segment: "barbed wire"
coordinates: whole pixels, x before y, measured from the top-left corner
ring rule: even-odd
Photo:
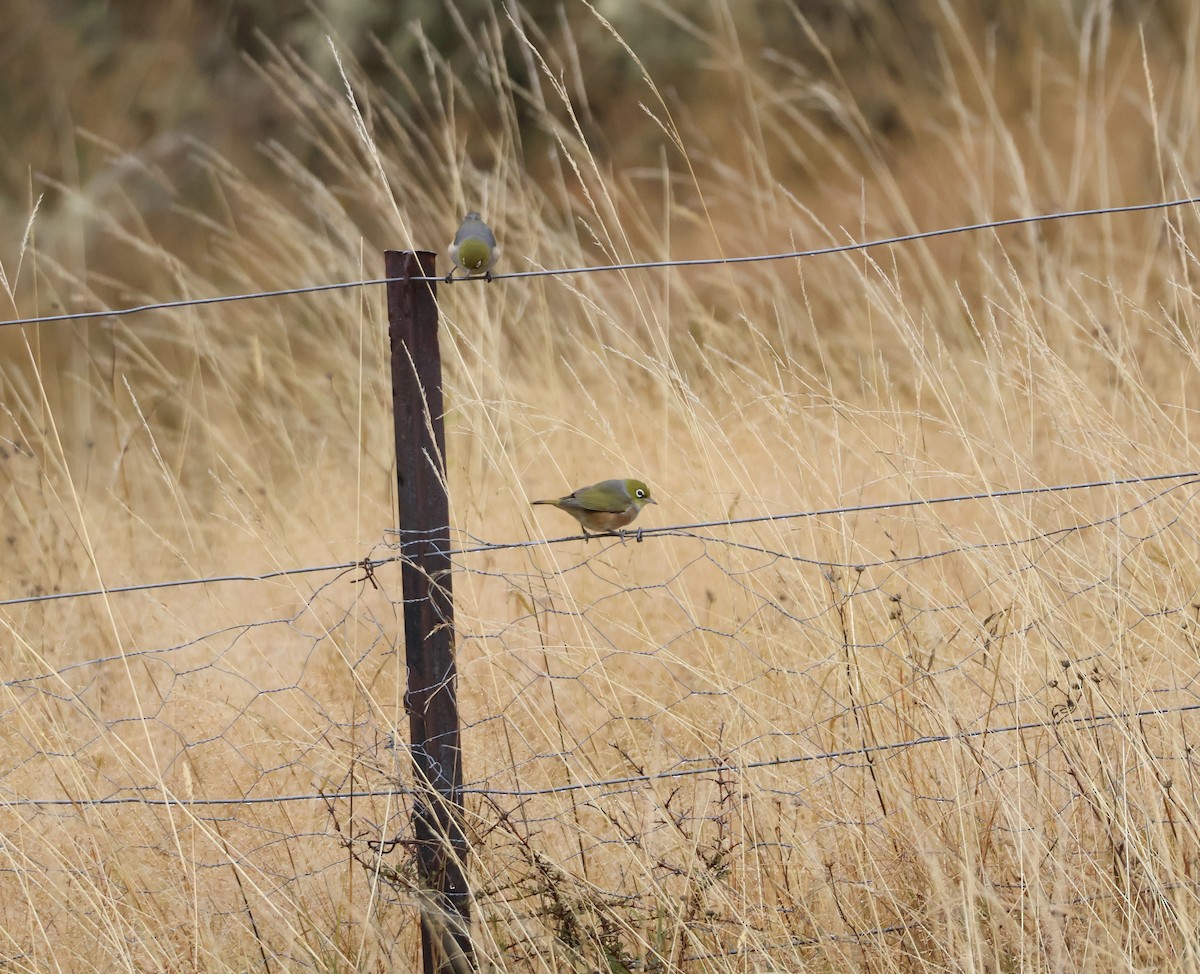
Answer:
[[[0,617],[18,635],[5,671],[46,669],[1,685],[0,718],[10,759],[0,776],[9,845],[29,852],[7,867],[18,877],[88,875],[69,850],[96,828],[183,869],[235,868],[285,902],[299,902],[361,864],[385,903],[411,921],[418,813],[432,799],[413,777],[400,578],[366,566],[403,560],[409,542],[454,549],[455,642],[465,784],[450,797],[463,803],[471,845],[472,894],[502,944],[521,943],[535,956],[560,948],[567,913],[596,926],[570,944],[601,935],[606,918],[653,918],[669,896],[679,925],[646,951],[670,959],[784,954],[828,943],[888,950],[882,938],[926,928],[928,916],[905,895],[912,876],[890,858],[902,824],[936,828],[950,808],[976,810],[995,850],[1039,839],[1054,849],[1044,872],[991,859],[987,887],[999,904],[1045,893],[1110,860],[1113,831],[1175,827],[1197,796],[1191,718],[1200,714],[1194,647],[1200,472],[1180,471],[852,505],[646,530],[682,541],[615,560],[620,538],[573,549],[576,559],[546,566],[539,547],[573,538],[515,544],[509,553],[446,526],[359,560],[311,566],[310,582],[265,588],[268,603],[212,596],[140,599],[111,613],[113,633],[90,634],[74,609],[30,616],[32,632],[21,634],[19,612]],[[754,876],[778,864],[794,877],[777,897],[757,895]],[[752,530],[754,524],[825,515],[793,546],[794,531]],[[1113,780],[1121,783],[1120,823],[1095,813]],[[174,853],[169,836],[181,823],[211,838]],[[259,575],[213,576],[239,586],[298,572],[282,568]],[[1088,897],[1113,892],[1121,877],[1077,888]],[[1022,804],[1020,816],[992,815],[1009,794]],[[1139,890],[1159,893],[1153,870]],[[245,911],[234,897],[215,909]]]
[[[539,547],[594,538],[616,538],[641,542],[650,537],[684,536],[689,532],[710,528],[738,526],[762,523],[907,509],[986,500],[1000,500],[1020,496],[1027,496],[1176,480],[1200,482],[1200,471],[1144,475],[1104,480],[974,492],[966,494],[852,505],[679,524],[670,526],[634,528],[621,532],[582,534],[515,542],[491,542],[475,538],[473,546],[445,550],[445,554],[451,557],[478,553]],[[397,545],[403,555],[405,547],[419,545],[429,551],[428,536],[435,532],[406,532],[402,529],[385,529],[385,534],[400,535],[402,539]],[[424,534],[424,537],[402,540],[405,535]],[[814,563],[829,564],[826,560],[813,559]],[[856,567],[859,563],[847,563],[844,567]]]
[[[923,802],[983,805],[1036,768],[1033,796],[1066,833],[1088,815],[1087,745],[1101,756],[1095,781],[1147,779],[1166,810],[1144,812],[1174,828],[1172,802],[1195,797],[1189,718],[1200,711],[1191,654],[1196,596],[1170,556],[1194,549],[1197,531],[1182,516],[1196,492],[1177,494],[1146,531],[1132,513],[1200,484],[1200,471],[1184,471],[828,507],[636,529],[585,553],[575,566],[506,570],[503,558],[474,569],[499,620],[481,614],[462,625],[462,656],[494,680],[474,683],[479,712],[463,732],[496,736],[462,750],[477,776],[451,797],[473,800],[474,853],[504,879],[480,886],[481,904],[498,903],[521,942],[546,935],[516,913],[525,873],[538,875],[545,852],[530,839],[558,832],[578,841],[554,862],[553,885],[581,864],[581,882],[637,908],[624,877],[697,876],[714,887],[725,882],[721,856],[706,857],[700,830],[780,849],[819,839],[817,831],[852,824],[862,851],[889,812],[873,771],[889,755],[919,750],[918,770],[895,768],[907,813]],[[460,531],[456,547],[449,526],[422,533],[401,530],[388,555],[293,567],[0,599],[0,608],[221,584],[245,585],[301,576],[335,576],[288,592],[289,607],[194,635],[177,604],[161,608],[185,627],[176,645],[145,648],[138,639],[151,614],[111,621],[124,650],[72,661],[91,636],[72,631],[64,648],[49,629],[19,636],[10,664],[30,655],[46,672],[4,680],[0,717],[10,761],[0,776],[0,806],[11,811],[8,872],[29,890],[57,871],[71,884],[89,879],[87,862],[39,855],[38,843],[81,849],[70,829],[132,827],[133,847],[170,861],[172,842],[156,847],[160,813],[92,816],[94,808],[208,809],[220,839],[211,864],[196,844],[178,858],[185,870],[235,863],[237,877],[265,877],[273,895],[319,883],[367,849],[385,897],[402,901],[406,880],[384,855],[415,848],[403,816],[427,800],[427,790],[409,787],[413,749],[399,730],[408,698],[376,694],[378,685],[401,686],[406,661],[394,621],[405,600],[382,590],[374,571],[434,545],[456,558],[574,543],[586,535],[496,543]],[[996,540],[883,550],[891,556],[843,562],[782,550],[787,544],[716,535],[751,526],[1154,484],[1109,516],[1088,518],[1068,503],[1066,523],[1005,532]],[[841,911],[794,911],[810,936],[784,937],[767,921],[694,937],[683,955],[652,946],[664,962],[764,954],[830,943],[857,944],[922,928],[928,917],[897,902],[863,925]],[[499,280],[801,259],[1054,220],[1194,206],[1193,199],[1036,215],[785,253],[521,271],[496,275]],[[700,552],[649,581],[601,577],[590,568],[616,543],[685,537]],[[117,318],[148,312],[380,285],[387,277],[3,321],[0,326]],[[806,808],[795,833],[759,832],[721,818],[737,806],[765,812],[784,806]],[[658,829],[677,829],[696,860],[685,870],[654,846]],[[1060,845],[1046,831],[1067,882],[1070,856],[1105,849],[1073,834]],[[829,604],[793,607],[791,585],[828,582]],[[906,878],[883,857],[863,889],[874,896]],[[1062,551],[1054,595],[1037,602],[1047,551]],[[933,768],[941,749],[979,771],[967,782]],[[322,803],[332,827],[312,826],[285,806]],[[1071,645],[1073,613],[1095,622],[1096,644]],[[1011,558],[983,555],[926,571],[920,563],[1031,545]],[[1117,699],[1092,691],[1103,679],[1111,638]],[[637,867],[588,864],[600,855],[645,855]],[[508,848],[488,836],[517,820],[525,829]],[[717,597],[704,585],[724,574],[728,602],[707,618]],[[969,648],[933,665],[934,655],[963,633]],[[1110,533],[1116,544],[1088,562],[1074,546],[1106,545]],[[770,651],[745,633],[752,627],[787,646]],[[1022,648],[1018,663],[1000,662],[1009,636]],[[1029,617],[999,624],[1013,609],[1015,588]],[[952,576],[960,588],[929,589],[929,575]],[[708,643],[714,657],[700,666],[686,651]],[[575,639],[595,652],[579,661],[565,659]],[[117,877],[135,891],[147,881],[133,868]],[[781,688],[789,695],[776,711],[759,713]],[[556,906],[530,916],[552,930]],[[378,806],[336,812],[336,803],[375,802]],[[837,573],[884,568],[881,579]],[[852,868],[828,885],[856,886]],[[650,761],[627,742],[645,737]],[[1037,651],[1020,641],[1036,632],[1044,641]],[[583,565],[584,585],[564,583]],[[352,572],[356,590],[334,584]],[[1163,564],[1173,576],[1154,587]],[[293,858],[292,839],[310,847]],[[596,581],[612,588],[587,596]]]
[[[328,572],[343,572],[358,568],[374,568],[399,560],[401,555],[376,559],[365,559],[327,564],[294,567],[251,574],[234,573],[155,582],[135,583],[124,585],[55,593],[43,593],[0,600],[0,608],[28,604],[142,592],[202,585],[241,582],[264,582],[280,578]]]
[[[678,524],[670,526],[637,528],[623,533],[580,534],[523,541],[491,542],[473,537],[469,546],[432,549],[452,557],[483,553],[544,547],[594,538],[642,541],[647,538],[695,536],[690,533],[704,529],[915,508],[1066,492],[1184,480],[1178,487],[1200,482],[1200,471],[1183,471],[1171,473],[1139,475],[1110,479],[975,492],[965,494],[881,502]],[[448,530],[444,527],[421,532],[385,528],[385,534],[400,535],[402,539],[390,546],[400,549],[396,555],[274,570],[261,573],[235,573],[54,593],[43,593],[0,600],[0,608],[53,601],[124,594],[211,584],[267,581],[283,577],[361,569],[367,572],[405,559],[405,547],[420,546],[426,553]],[[926,559],[965,549],[1013,543],[1009,540],[927,554],[869,562],[834,563],[824,559],[808,559],[812,564],[851,568]],[[797,556],[755,547],[760,553],[792,558]],[[1088,528],[1099,521],[1081,525]]]
[[[820,761],[843,761],[926,745],[971,741],[989,735],[1009,734],[1065,726],[1095,728],[1110,723],[1192,713],[1200,710],[1200,702],[1069,717],[1069,709],[1047,719],[1020,721],[996,727],[919,735],[870,745],[775,756],[762,760],[739,761],[695,759],[694,766],[679,766],[655,772],[592,779],[539,788],[502,788],[486,786],[482,781],[466,784],[461,795],[524,800],[538,797],[623,789],[653,781],[681,779],[733,771],[747,771]],[[1181,488],[1198,481],[1191,472],[1021,489],[944,498],[940,500],[993,498],[1076,489],[1186,479],[1112,515],[1031,535],[1023,539],[1007,539],[879,560],[874,565],[899,564],[1045,540],[1118,521]],[[102,805],[207,806],[345,800],[415,794],[412,790],[398,785],[382,789],[337,789],[245,797],[205,798],[149,797],[163,794],[162,786],[146,785],[139,788],[144,794],[96,798],[76,797],[55,799],[11,798],[4,804],[40,806]],[[54,676],[60,677],[72,670],[141,657],[161,657],[231,632],[239,636],[254,628],[277,624],[291,625],[311,608],[316,592],[292,616],[226,627],[176,646],[134,650],[71,663],[51,672],[5,680],[4,687],[27,689]],[[297,570],[283,570],[250,576],[219,576],[220,581],[259,580],[294,574]],[[706,543],[741,549],[747,546],[735,541],[690,535]],[[318,566],[321,570],[362,568],[363,562],[348,562],[337,565]],[[410,750],[389,736],[388,748],[398,751]],[[883,506],[910,508],[916,503],[905,501]],[[755,547],[751,549],[776,557],[789,557]],[[844,509],[826,509],[826,513],[845,513]],[[860,571],[871,567],[853,563]],[[317,590],[329,589],[330,581]]]
[[[122,317],[154,311],[169,310],[232,302],[265,299],[381,285],[403,280],[435,284],[524,279],[624,271],[733,265],[815,257],[860,251],[959,234],[1086,217],[1151,211],[1200,204],[1200,197],[1188,197],[1175,200],[1056,212],[980,222],[817,248],[744,256],[643,261],[498,273],[489,278],[473,276],[448,280],[443,276],[398,278],[384,277],[197,298],[171,300],[112,309],[0,320],[0,327]]]

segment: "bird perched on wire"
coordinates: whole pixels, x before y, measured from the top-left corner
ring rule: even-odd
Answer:
[[[491,271],[500,255],[500,250],[493,232],[482,220],[478,212],[472,211],[466,214],[449,248],[449,256],[454,266],[446,277],[444,282],[451,283],[456,268],[465,269],[468,277],[481,275],[490,283],[492,278]]]
[[[611,479],[577,489],[572,493],[556,499],[535,500],[531,504],[553,506],[569,514],[579,522],[586,536],[591,532],[615,532],[629,524],[636,518],[644,506],[657,503],[651,496],[647,484],[635,479]]]

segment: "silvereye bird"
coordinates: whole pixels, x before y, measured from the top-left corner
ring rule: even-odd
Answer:
[[[467,276],[482,274],[489,283],[492,278],[491,271],[499,257],[500,250],[492,230],[482,221],[478,212],[472,211],[466,214],[449,248],[449,256],[454,265],[445,279],[446,284],[451,282],[456,268],[462,268],[467,272]]]
[[[553,506],[571,515],[580,523],[586,537],[589,532],[614,532],[631,523],[646,505],[655,503],[646,484],[637,479],[611,479],[581,488],[566,496],[556,499],[536,500],[531,504]]]

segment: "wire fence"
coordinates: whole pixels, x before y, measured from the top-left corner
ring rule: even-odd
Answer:
[[[801,259],[862,251],[961,234],[1040,224],[1056,221],[1172,209],[1200,204],[1200,197],[1185,197],[1174,200],[1038,214],[962,225],[809,249],[740,256],[630,262],[493,273],[489,280],[518,280],[640,270],[696,268]],[[384,277],[233,294],[181,299],[110,309],[82,311],[0,320],[0,327],[124,317],[149,312],[253,300],[269,299],[389,284],[397,279]],[[465,277],[449,281],[437,276],[406,278],[415,281],[440,284],[483,282],[484,277]]]
[[[450,532],[466,816],[483,947],[532,966],[551,956],[572,969],[645,970],[731,958],[801,966],[819,948],[827,963],[859,963],[879,946],[920,954],[962,924],[921,901],[931,886],[962,887],[963,902],[995,914],[998,942],[1046,935],[1010,918],[1037,915],[1065,942],[1095,932],[1091,920],[1112,908],[1151,918],[1191,915],[1200,904],[1194,884],[1174,880],[1200,863],[1192,716],[1199,710],[1200,472],[1182,471],[645,528],[621,537],[497,541]],[[66,912],[112,924],[109,900],[148,911],[159,929],[184,933],[196,920],[173,883],[181,872],[203,900],[206,923],[236,932],[248,925],[281,965],[346,954],[343,907],[371,900],[373,949],[393,965],[404,962],[402,931],[427,912],[415,874],[410,821],[426,793],[413,789],[407,734],[401,543],[384,538],[375,556],[311,566],[5,598],[0,617],[10,637],[0,711],[2,880],[21,892],[0,902],[0,929],[18,930],[30,902],[49,925]],[[1039,216],[1037,220],[1139,210],[1146,206]]]
[[[909,899],[914,834],[948,846],[951,811],[966,808],[988,843],[988,895],[997,904],[1032,899],[1078,918],[1105,907],[1078,879],[1093,873],[1104,896],[1161,904],[1196,890],[1159,887],[1152,858],[1154,837],[1178,827],[1196,801],[1191,719],[1200,706],[1195,660],[1200,475],[1181,473],[1170,481],[1132,479],[958,498],[955,505],[870,505],[871,522],[839,516],[672,528],[631,537],[507,545],[453,537],[466,803],[480,908],[499,946],[518,960],[571,944],[580,957],[611,950],[628,967],[746,955],[781,962],[812,950],[900,944],[941,928]],[[0,731],[11,759],[0,780],[8,848],[35,849],[8,869],[26,883],[62,890],[91,872],[73,856],[95,827],[141,853],[121,868],[130,890],[172,862],[206,876],[205,894],[223,916],[244,912],[240,875],[281,902],[304,902],[354,862],[399,906],[417,895],[405,849],[414,795],[404,725],[404,669],[397,553],[368,561],[327,566],[318,585],[278,572],[253,581],[267,598],[246,601],[244,621],[205,630],[215,596],[198,586],[109,591],[103,601],[121,625],[137,618],[148,634],[176,627],[176,641],[150,644],[131,634],[109,653],[86,654],[59,644],[52,659],[26,645],[9,661]],[[6,606],[9,631],[55,630],[54,614],[78,616],[70,600]],[[646,940],[667,900],[684,921],[661,944]],[[833,854],[853,834],[860,858]],[[1135,880],[1112,864],[1138,858]],[[1200,853],[1186,829],[1179,845]]]

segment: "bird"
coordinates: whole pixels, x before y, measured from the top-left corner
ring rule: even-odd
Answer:
[[[610,479],[588,486],[582,487],[567,495],[556,499],[534,500],[531,504],[553,506],[569,514],[579,522],[587,538],[590,531],[598,533],[616,532],[632,522],[646,505],[658,503],[650,496],[650,490],[644,482],[636,479]]]
[[[463,268],[469,277],[482,275],[489,283],[492,279],[491,271],[500,256],[500,250],[493,232],[482,220],[478,212],[472,210],[466,214],[457,231],[453,241],[449,246],[449,256],[454,265],[445,279],[445,283],[451,283],[456,268]]]

